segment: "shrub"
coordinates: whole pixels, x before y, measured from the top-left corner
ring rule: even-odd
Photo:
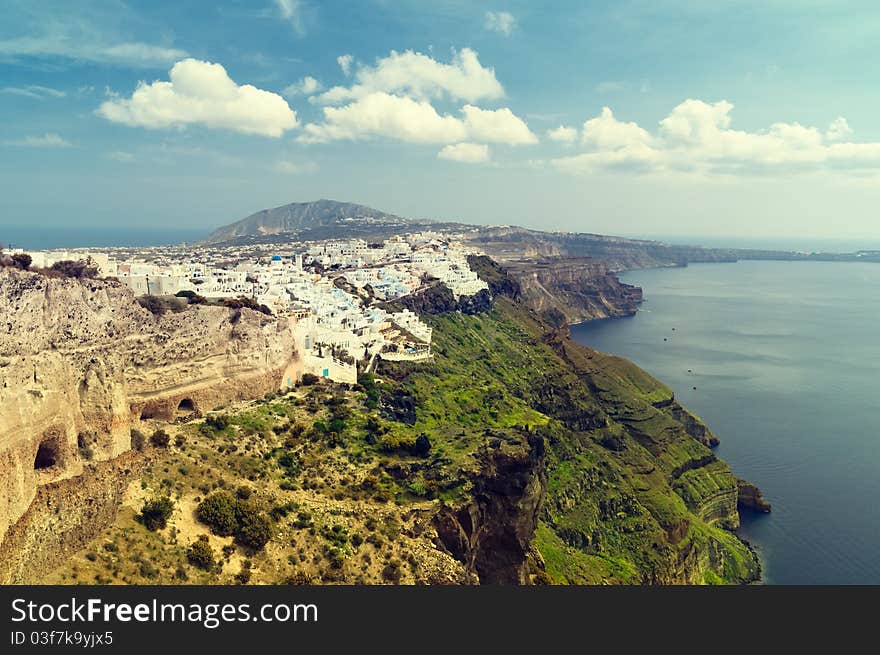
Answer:
[[[206,537],[203,536],[191,544],[187,552],[187,558],[190,564],[202,570],[209,571],[214,568],[215,564],[214,553]]]
[[[242,545],[253,550],[258,550],[264,547],[271,538],[271,527],[268,519],[252,506],[248,504],[240,502],[237,513],[238,525],[235,534],[236,541]]]
[[[310,386],[315,384],[319,382],[320,380],[319,376],[311,373],[304,373],[301,379],[302,384],[305,386]]]
[[[136,429],[133,429],[130,431],[131,447],[133,450],[142,451],[146,443],[146,437],[143,433]]]
[[[51,266],[50,271],[64,277],[79,278],[94,278],[98,276],[98,269],[91,258],[77,261],[67,260],[59,261]]]
[[[17,253],[11,256],[11,263],[13,267],[22,270],[28,270],[32,262],[31,256],[25,253]]]
[[[302,571],[296,571],[284,579],[284,584],[289,585],[309,585],[312,583],[312,579],[310,575]]]
[[[416,439],[413,449],[413,454],[420,457],[427,457],[431,448],[431,444],[429,439],[426,434],[422,433]]]
[[[238,523],[236,513],[238,501],[229,493],[225,491],[218,491],[205,498],[197,507],[197,519],[207,525],[214,534],[221,536],[229,536],[235,533]]]
[[[170,444],[171,437],[168,433],[161,429],[157,429],[150,438],[150,443],[154,446],[163,448],[167,448]]]
[[[401,576],[400,563],[396,560],[392,560],[383,568],[382,577],[387,581],[393,583],[399,583]]]
[[[232,309],[236,309],[246,308],[263,313],[270,316],[272,313],[270,308],[263,304],[259,304],[254,300],[250,298],[242,296],[237,298],[227,298],[222,301],[223,305]]]
[[[153,531],[163,529],[167,526],[167,522],[171,515],[174,509],[174,503],[168,496],[159,498],[155,498],[146,502],[141,510],[140,517],[141,521],[148,530]]]
[[[229,427],[230,423],[230,420],[228,416],[224,414],[213,414],[206,417],[205,424],[216,431],[222,431]]]
[[[210,495],[197,506],[197,518],[208,526],[215,535],[222,536],[234,535],[236,542],[252,550],[258,550],[264,547],[271,538],[271,526],[268,519],[252,504],[236,498],[227,491],[219,491]]]
[[[165,313],[167,309],[166,305],[160,299],[155,296],[149,295],[138,297],[138,303],[144,308],[151,312],[155,316],[159,316]]]

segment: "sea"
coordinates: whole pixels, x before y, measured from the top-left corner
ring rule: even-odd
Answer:
[[[630,271],[620,275],[623,281],[643,287],[645,301],[634,317],[590,322],[571,327],[573,338],[586,346],[628,358],[670,386],[679,400],[704,420],[722,441],[716,454],[729,463],[735,474],[758,485],[772,504],[772,514],[743,513],[740,534],[758,550],[764,565],[763,582],[774,584],[880,584],[880,264],[856,263],[742,261],[723,264],[695,264],[686,267]]]
[[[0,225],[0,241],[4,246],[36,250],[51,249],[124,246],[134,247],[172,245],[184,242],[194,242],[206,238],[211,229],[176,228],[160,227],[132,228],[124,226],[112,227],[63,227],[8,225]]]

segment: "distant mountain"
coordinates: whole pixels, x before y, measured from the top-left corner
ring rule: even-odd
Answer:
[[[342,224],[384,224],[403,225],[417,222],[365,206],[351,203],[322,199],[317,201],[293,203],[270,209],[265,209],[216,230],[205,240],[213,243],[230,241],[242,237],[255,237],[285,233],[297,234],[322,228],[330,228]]]

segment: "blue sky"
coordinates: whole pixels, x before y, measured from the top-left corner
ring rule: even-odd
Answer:
[[[560,2],[549,8],[530,2],[252,0],[203,3],[149,2],[51,2],[3,0],[0,45],[0,226],[213,228],[262,208],[323,197],[355,201],[407,216],[621,234],[753,237],[879,238],[880,98],[876,82],[880,12],[872,1],[775,0]]]

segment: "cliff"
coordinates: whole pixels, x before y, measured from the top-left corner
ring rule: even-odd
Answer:
[[[737,256],[733,250],[668,244],[658,241],[634,239],[586,233],[556,232],[545,232],[514,227],[502,228],[484,228],[469,237],[471,242],[490,256],[506,264],[521,258],[550,257],[584,257],[603,262],[612,271],[671,266],[685,266],[689,263],[706,262],[736,262]]]
[[[485,259],[474,263],[493,293],[491,308],[477,313],[456,312],[438,304],[427,318],[434,330],[434,361],[429,365],[381,363],[379,370],[388,419],[400,421],[386,438],[395,443],[425,433],[432,443],[448,443],[447,460],[431,479],[447,498],[447,510],[438,516],[438,531],[451,553],[478,573],[481,581],[540,581],[565,584],[626,583],[680,584],[752,581],[760,576],[756,555],[730,531],[739,526],[737,477],[708,448],[718,441],[708,428],[675,401],[671,390],[628,361],[585,348],[569,339],[567,327],[549,322],[526,301],[527,294],[510,283],[516,276]],[[473,469],[485,446],[499,448],[508,445],[522,453],[526,442],[542,456],[521,456],[510,477],[510,488],[499,495],[515,499],[498,508],[499,498],[477,492],[491,487],[459,473]],[[457,536],[461,533],[505,535],[492,546],[507,564],[503,572],[480,570],[480,538]]]
[[[520,288],[520,300],[535,311],[549,317],[552,312],[562,316],[567,323],[576,323],[588,320],[628,316],[635,314],[642,299],[642,290],[638,287],[620,282],[616,275],[610,271],[605,263],[582,257],[542,258],[535,262],[517,261],[507,261],[504,266]]]
[[[0,550],[5,549],[7,532],[28,512],[41,488],[92,474],[93,463],[111,460],[131,449],[131,429],[154,420],[170,421],[195,415],[234,399],[249,398],[277,388],[296,372],[295,342],[290,324],[249,310],[236,311],[220,307],[193,306],[182,312],[155,316],[138,305],[129,290],[113,281],[52,278],[5,268],[0,270],[0,306],[4,307],[0,337],[0,521]],[[101,504],[107,495],[102,495],[92,500]],[[92,521],[82,514],[83,524]]]

